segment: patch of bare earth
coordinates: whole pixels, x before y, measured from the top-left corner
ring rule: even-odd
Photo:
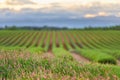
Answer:
[[[47,52],[43,54],[43,57],[52,58],[54,58],[54,54],[51,52]]]
[[[81,63],[90,63],[90,61],[82,56],[74,52],[71,52],[71,54],[75,60]]]
[[[49,45],[48,52],[52,52],[53,40],[53,32],[50,32],[50,38]]]
[[[118,59],[117,61],[117,65],[120,66],[120,61]]]

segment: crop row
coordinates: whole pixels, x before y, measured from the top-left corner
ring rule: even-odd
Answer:
[[[58,35],[54,40],[55,41],[57,46],[58,46],[58,48],[61,43],[64,44],[66,43],[66,46],[68,46],[68,48],[73,48],[74,50],[75,46],[76,46],[80,48],[89,49],[114,49],[112,48],[116,49],[120,49],[120,37],[119,35],[120,33],[116,31],[117,32],[113,31],[106,31],[108,32],[102,31],[55,31],[51,32],[53,31],[15,31],[11,32],[13,31],[9,31],[3,32],[1,30],[0,35],[0,45],[9,46],[16,46],[31,47],[31,46],[34,47],[40,47],[44,46],[43,47],[47,44],[49,44],[43,41],[45,41],[47,37],[46,36],[50,37],[50,40],[52,39],[53,40],[51,37],[51,36],[57,33]],[[55,39],[58,38],[60,37],[62,41],[59,45],[58,43],[58,39]],[[50,33],[53,33],[54,32],[55,33],[53,34]],[[52,41],[51,45],[53,43]],[[48,34],[52,34],[50,35]],[[76,44],[73,44],[74,43]]]
[[[90,60],[94,62],[107,63],[117,64],[116,63],[116,59],[119,59],[120,57],[119,48],[120,50],[120,32],[116,31],[86,31],[73,30],[69,31],[0,31],[0,46],[9,47],[23,47],[29,49],[34,52],[34,51],[39,52],[39,50],[42,50],[46,52],[49,51],[49,52],[53,52],[55,56],[65,55],[70,56],[70,51],[75,51],[77,52],[84,57],[85,57]],[[118,53],[114,53],[110,52],[111,50],[115,52],[116,50],[117,52]]]

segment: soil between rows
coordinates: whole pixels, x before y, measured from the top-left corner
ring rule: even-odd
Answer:
[[[90,61],[82,56],[74,52],[71,52],[71,54],[75,60],[81,63],[90,63]]]
[[[81,63],[89,63],[91,62],[87,59],[78,54],[74,52],[71,52],[72,57],[77,61]],[[43,53],[43,57],[54,58],[56,56],[50,51],[48,53],[47,51],[44,55]]]

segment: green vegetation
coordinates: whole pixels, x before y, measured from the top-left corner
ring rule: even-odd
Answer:
[[[73,57],[70,55],[70,52],[65,50],[64,48],[53,48],[53,50],[52,50],[54,54],[54,55],[59,57],[62,56],[68,56],[71,57],[69,56]]]
[[[120,50],[104,50],[102,51],[110,55],[115,57],[116,59],[120,60]]]
[[[87,58],[92,61],[106,64],[106,63],[111,64],[116,64],[117,63],[115,58],[110,55],[107,54],[98,50],[78,50],[78,54],[79,53],[83,56]]]
[[[57,58],[59,57],[51,59],[50,57],[41,57],[41,55],[39,54],[31,54],[27,52],[24,53],[22,50],[21,52],[15,51],[7,51],[9,52],[4,51],[0,51],[0,74],[0,79],[6,80],[4,79],[11,80],[15,79],[18,80],[27,80],[25,79],[34,80],[38,79],[45,80],[53,80],[60,79],[69,80],[73,79],[82,80],[87,80],[87,79],[91,80],[95,80],[99,78],[100,79],[105,80],[109,79],[110,80],[118,80],[120,76],[120,67],[118,67],[113,65],[109,65],[91,64],[84,64],[86,65],[81,64],[70,58],[66,57],[62,58],[63,57]]]
[[[20,26],[22,27],[18,26],[20,27],[16,26],[7,26],[7,24],[4,28],[0,28],[0,30],[120,30],[120,25],[111,26],[107,26],[101,27],[97,26],[93,27],[94,26],[90,26],[83,28],[69,28],[66,26],[67,27],[63,27],[59,28],[61,27],[51,26],[46,26],[48,25],[42,26],[35,26],[37,27],[33,26]]]
[[[101,30],[48,30],[43,30],[39,31],[29,30],[17,30],[13,29],[15,30],[0,30],[0,79],[6,79],[10,80],[17,79],[19,80],[24,79],[22,80],[31,79],[38,79],[44,80],[48,79],[49,80],[53,79],[57,80],[58,79],[69,80],[73,79],[74,80],[74,78],[78,80],[96,80],[97,78],[101,78],[101,80],[106,80],[109,78],[112,80],[120,78],[120,73],[117,71],[120,71],[119,65],[120,61],[120,32],[116,30],[106,30],[106,31],[99,29]],[[86,59],[86,60],[90,60],[90,63],[83,64],[78,61],[73,55],[74,53]],[[44,56],[48,54],[50,55],[46,56]],[[51,55],[52,53],[52,56],[48,56]]]

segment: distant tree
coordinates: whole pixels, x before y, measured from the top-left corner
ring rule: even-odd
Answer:
[[[9,28],[7,27],[9,26],[5,25],[5,29]]]
[[[7,25],[2,29],[10,30],[120,30],[120,25],[113,26],[99,27],[94,27],[90,26],[83,28],[75,28],[61,27],[62,28],[55,26],[47,26],[47,25],[39,27],[35,26],[20,26],[22,27],[18,26],[20,27],[16,26],[7,26]],[[1,29],[3,28],[0,28]]]

